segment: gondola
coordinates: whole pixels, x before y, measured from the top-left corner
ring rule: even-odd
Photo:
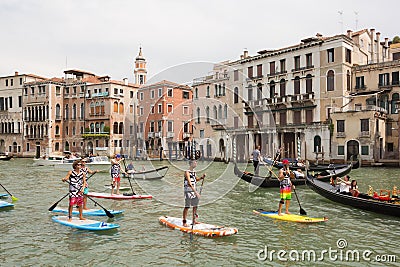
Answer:
[[[270,172],[268,177],[255,176],[254,174],[247,172],[243,172],[238,169],[237,164],[235,164],[234,169],[234,173],[239,177],[245,181],[254,185],[265,188],[270,187],[279,187],[279,180]],[[324,181],[328,181],[332,178],[339,177],[349,173],[352,168],[352,164],[349,164],[344,167],[337,169],[330,170],[326,170],[319,172],[313,171],[314,175],[316,176],[318,180]],[[303,178],[297,178],[291,180],[294,185],[305,185],[306,179],[305,177]]]
[[[129,173],[129,178],[136,179],[151,180],[162,179],[166,174],[169,168],[168,166],[164,166],[153,170],[143,171],[136,172],[136,171],[131,170],[127,170],[128,175]]]
[[[328,170],[339,169],[348,166],[348,164],[327,164],[329,165],[323,164],[319,164],[313,165],[315,164],[310,164],[308,168],[311,171],[319,171]],[[270,158],[264,157],[263,159],[264,163],[265,163],[271,166],[272,164],[275,168],[279,168],[279,169],[283,167],[283,163],[280,161],[274,161],[274,160]],[[305,165],[298,162],[289,160],[290,163],[289,166],[292,169],[300,169],[304,172],[306,168]],[[353,164],[352,169],[356,169],[359,168],[359,161],[355,161]]]
[[[314,177],[310,175],[308,175],[306,184],[313,190],[322,196],[331,200],[335,202],[361,209],[378,213],[394,216],[400,217],[400,201],[392,202],[376,200],[369,196],[365,194],[361,194],[357,197],[352,196],[343,194],[338,192],[337,187],[333,186],[328,183],[320,181]]]

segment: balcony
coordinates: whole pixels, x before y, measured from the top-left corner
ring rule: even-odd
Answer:
[[[370,135],[370,131],[361,131],[359,137],[368,137],[369,139]]]
[[[44,136],[29,135],[28,135],[25,137],[29,140],[43,140],[44,138]]]
[[[339,138],[345,138],[346,136],[345,132],[337,132],[337,133],[336,137]]]
[[[62,116],[58,115],[55,116],[55,121],[61,121],[62,120]]]
[[[184,132],[183,135],[183,139],[187,139],[190,138],[191,134],[192,133],[188,133]]]
[[[148,138],[154,138],[155,135],[154,132],[148,132]]]
[[[226,127],[226,119],[220,119],[217,121],[213,120],[212,122],[211,120],[211,127],[215,130],[224,130]]]
[[[108,132],[86,132],[82,134],[82,138],[86,139],[93,138],[108,138],[110,137],[110,133]]]
[[[174,138],[175,135],[174,132],[167,132],[167,136],[165,137],[170,138]]]
[[[269,77],[283,75],[287,74],[287,72],[285,69],[284,71],[276,72],[271,73],[267,74],[267,77]]]

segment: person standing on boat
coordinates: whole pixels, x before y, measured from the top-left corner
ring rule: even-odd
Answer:
[[[292,184],[291,179],[294,175],[290,170],[289,167],[289,162],[286,158],[281,162],[283,163],[283,167],[279,172],[278,178],[280,182],[280,199],[278,211],[278,215],[282,215],[282,207],[284,203],[285,205],[285,212],[286,214],[290,214],[289,209],[289,207],[291,199],[291,191],[292,187],[294,190],[294,185]]]
[[[88,176],[89,173],[92,174],[99,172],[99,170],[96,170],[94,171],[90,169],[86,166],[87,158],[85,158],[81,160],[82,166],[80,170],[80,171],[84,173],[87,178]],[[89,191],[88,184],[86,181],[86,185],[84,189],[83,202],[83,209],[85,210],[89,209],[87,207],[87,195]]]
[[[261,157],[260,146],[258,145],[252,153],[253,157],[254,174],[258,176],[259,174],[259,163],[261,159]]]
[[[72,221],[72,210],[75,205],[77,205],[79,209],[79,219],[84,220],[82,215],[83,211],[83,192],[86,185],[86,175],[80,171],[82,164],[79,160],[75,160],[72,165],[73,170],[68,172],[68,174],[61,180],[64,182],[69,180],[69,200],[68,217],[68,221]]]
[[[345,175],[343,178],[343,179],[339,177],[337,178],[337,182],[339,185],[339,191],[341,194],[350,195],[352,194],[350,192],[351,182],[349,181],[350,177],[349,175]]]
[[[120,164],[123,159],[120,154],[116,154],[114,158],[112,159],[111,160],[111,172],[112,182],[111,195],[115,194],[114,193],[114,189],[116,186],[116,192],[117,196],[119,194],[120,182],[121,176],[120,178],[121,171],[125,174],[127,175],[127,173],[122,169]]]
[[[200,196],[196,189],[196,185],[197,181],[204,179],[206,175],[205,172],[199,179],[196,175],[196,172],[193,170],[195,169],[197,165],[197,161],[195,160],[190,160],[189,165],[190,163],[189,170],[185,171],[184,176],[184,188],[185,204],[183,212],[183,216],[182,225],[187,228],[187,219],[186,221],[188,211],[190,207],[193,207],[193,220],[192,224],[194,225],[197,214],[196,214]]]

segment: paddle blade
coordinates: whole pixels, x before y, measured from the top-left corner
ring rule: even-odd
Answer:
[[[302,208],[300,210],[300,214],[303,215],[307,215],[306,211]]]
[[[114,215],[104,208],[103,209],[108,217],[110,218],[114,218]]]
[[[16,197],[12,195],[11,194],[11,198],[13,202],[20,200]]]
[[[57,202],[55,203],[47,210],[52,211],[53,211],[58,204],[60,202]]]

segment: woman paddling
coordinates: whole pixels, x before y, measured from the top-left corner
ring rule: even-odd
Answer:
[[[84,220],[82,215],[83,207],[83,192],[86,185],[86,175],[80,171],[82,164],[79,160],[74,161],[72,166],[73,170],[68,172],[68,174],[61,180],[64,182],[69,180],[69,200],[68,217],[68,221],[72,221],[72,210],[75,205],[77,205],[79,209],[79,219]]]

